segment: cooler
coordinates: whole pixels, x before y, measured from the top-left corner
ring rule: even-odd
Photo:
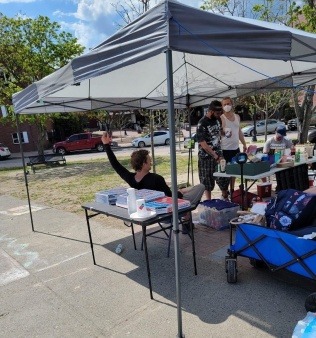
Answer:
[[[261,198],[271,197],[271,193],[272,185],[270,182],[264,182],[266,183],[257,184],[257,195]]]

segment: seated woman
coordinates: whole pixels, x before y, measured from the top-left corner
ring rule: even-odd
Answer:
[[[159,191],[163,191],[166,196],[173,196],[170,188],[166,183],[165,179],[161,175],[150,172],[151,168],[151,157],[148,150],[142,149],[134,151],[131,155],[131,165],[135,172],[130,171],[120,164],[112,150],[110,145],[111,143],[111,137],[105,132],[102,137],[102,141],[109,160],[113,168],[126,183],[131,187],[137,189],[147,189]],[[178,191],[178,197],[190,201],[191,205],[197,205],[202,198],[205,188],[203,184],[199,184],[192,187],[182,189]]]

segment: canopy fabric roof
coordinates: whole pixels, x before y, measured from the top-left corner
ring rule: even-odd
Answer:
[[[173,0],[164,0],[130,24],[89,52],[74,59],[64,67],[12,96],[16,114],[88,111],[96,109],[121,110],[145,108],[152,109],[166,108],[168,101],[166,63],[165,54],[166,50],[172,50],[174,94],[174,104],[176,108],[186,107],[189,99],[191,107],[207,104],[213,98],[250,94],[257,90],[282,88],[316,83],[316,35],[280,25],[250,19],[230,17],[210,13],[181,4]]]

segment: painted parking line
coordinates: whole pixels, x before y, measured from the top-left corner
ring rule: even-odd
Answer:
[[[29,213],[29,206],[27,205],[22,205],[22,206],[11,208],[7,210],[1,211],[0,210],[0,214],[2,214],[12,216],[17,216]],[[32,206],[32,212],[34,212],[48,208],[49,207],[43,206]]]

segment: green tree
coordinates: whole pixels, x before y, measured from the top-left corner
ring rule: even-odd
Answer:
[[[298,137],[299,143],[305,143],[307,139],[310,122],[313,111],[315,111],[316,107],[313,107],[313,98],[315,91],[315,85],[309,85],[311,86],[306,86],[304,90],[298,89],[293,89],[291,98],[293,101],[295,111],[298,121]],[[304,2],[302,6],[298,6],[295,2],[291,1],[290,4],[284,7],[286,11],[282,21],[285,24],[309,32],[316,32],[316,5],[313,0],[309,0]],[[273,11],[273,4],[274,0],[268,0],[265,5],[255,5],[254,8],[255,12],[259,14],[260,19],[268,21],[276,21],[272,19],[278,14]]]
[[[51,22],[49,18],[44,16],[40,16],[34,19],[20,17],[10,18],[0,14],[0,71],[2,78],[0,74],[0,104],[9,107],[9,118],[13,120],[12,101],[12,95],[55,71],[66,64],[74,57],[83,53],[84,49],[71,34],[60,30],[61,26],[56,22]],[[36,124],[39,132],[38,149],[40,155],[44,150],[43,144],[46,136],[46,132],[45,128],[47,119],[51,117],[45,114],[33,116],[24,116],[23,119]]]
[[[270,118],[279,118],[280,112],[284,110],[284,108],[288,103],[292,96],[292,90],[284,90],[282,91],[267,92],[247,97],[239,102],[252,108],[252,111],[256,111],[256,113],[261,113],[266,121]],[[267,130],[265,133],[265,141],[267,138]],[[267,122],[266,127],[267,129]]]
[[[279,22],[283,22],[287,20],[288,10],[291,4],[291,0],[263,0],[256,4],[251,3],[247,0],[204,0],[203,4],[201,5],[201,9],[212,12],[217,13],[242,17],[246,17],[259,19],[267,21]]]

